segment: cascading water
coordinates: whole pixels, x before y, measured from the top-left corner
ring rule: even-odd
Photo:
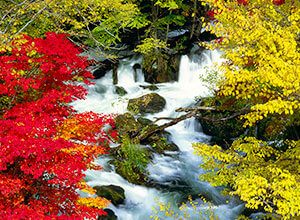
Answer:
[[[121,186],[125,191],[126,200],[124,205],[116,207],[112,205],[110,207],[121,220],[139,220],[150,219],[150,215],[154,215],[153,208],[159,209],[155,197],[161,202],[167,203],[170,202],[174,211],[180,213],[176,203],[181,201],[189,195],[201,194],[213,201],[212,211],[221,219],[235,219],[241,212],[243,205],[237,203],[233,200],[226,202],[228,199],[221,195],[218,189],[212,187],[207,183],[201,182],[198,177],[203,172],[198,166],[201,162],[201,158],[194,155],[191,143],[196,142],[207,142],[210,137],[201,132],[201,127],[195,120],[191,118],[166,129],[171,135],[172,141],[179,147],[180,151],[175,153],[170,152],[165,155],[154,154],[152,162],[148,165],[147,170],[151,179],[156,183],[162,186],[160,190],[131,184],[114,172],[114,168],[106,162],[110,160],[104,157],[96,161],[105,169],[101,171],[86,171],[86,180],[90,186],[103,185],[109,185],[111,184]],[[173,111],[180,107],[186,107],[194,102],[195,96],[205,96],[209,95],[208,89],[200,83],[199,73],[205,73],[204,66],[212,66],[214,62],[221,62],[220,53],[217,51],[204,51],[201,56],[197,56],[190,59],[188,56],[182,56],[180,64],[179,81],[177,82],[158,84],[158,93],[166,99],[167,103],[164,111],[156,114],[147,115],[147,118],[152,119],[156,117],[177,117],[181,114]],[[104,77],[95,81],[96,84],[89,86],[89,93],[86,100],[80,100],[73,103],[74,107],[81,112],[86,111],[92,111],[100,113],[124,113],[126,110],[128,99],[139,97],[151,91],[142,88],[138,85],[145,85],[144,79],[142,73],[138,71],[138,82],[134,82],[134,79],[132,66],[137,62],[142,62],[137,59],[135,60],[123,60],[118,70],[119,82],[118,86],[121,86],[129,93],[120,98],[114,91],[114,87],[112,84],[112,72],[108,72]],[[207,209],[208,205],[198,207],[194,214],[192,209],[184,210],[190,214],[191,219],[198,219],[199,211]],[[161,219],[167,219],[163,212]],[[201,214],[203,219],[206,214]]]

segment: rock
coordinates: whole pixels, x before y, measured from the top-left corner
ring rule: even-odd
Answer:
[[[122,96],[126,95],[127,93],[127,92],[124,88],[119,86],[115,86],[115,88],[114,92],[119,95]]]
[[[98,216],[98,220],[117,220],[118,218],[113,211],[114,210],[108,209],[103,209],[103,211],[104,211],[108,214],[106,215]]]
[[[131,161],[125,160],[121,161],[117,160],[114,161],[115,169],[116,173],[117,173],[125,179],[130,183],[140,185],[145,185],[147,180],[146,172],[145,170],[141,170],[137,165],[134,165],[134,163],[139,163],[138,160],[135,160],[131,159]]]
[[[127,109],[132,112],[136,114],[152,113],[156,113],[162,111],[165,106],[166,102],[166,101],[163,97],[156,93],[152,93],[145,95],[135,99],[130,99],[128,103]]]
[[[145,85],[140,85],[140,87],[144,89],[148,89],[152,91],[158,90],[158,87],[156,85],[152,84],[153,85],[147,85],[143,86]]]
[[[113,65],[113,76],[112,74],[113,80],[113,85],[119,84],[118,83],[118,78],[117,65]]]
[[[146,118],[140,117],[141,118],[137,118],[137,121],[144,127],[151,124],[153,122],[151,120]]]
[[[140,129],[142,128],[141,124],[135,119],[133,115],[129,113],[125,113],[125,114],[118,115],[115,119],[115,125],[118,132],[120,136],[129,136],[129,137]]]
[[[117,205],[122,204],[124,203],[125,197],[124,189],[119,186],[113,185],[110,185],[106,186],[98,186],[92,187],[97,191],[96,193],[99,197],[103,197],[109,200],[111,200],[111,203],[117,206]]]
[[[166,151],[179,151],[179,147],[174,143],[170,143],[172,144],[168,144],[165,148]]]
[[[179,72],[179,68],[180,60],[181,56],[177,54],[177,55],[171,54],[173,55],[166,54],[162,54],[164,55],[159,56],[156,63],[154,64],[150,67],[144,68],[142,69],[144,74],[145,80],[147,82],[152,84],[159,83],[169,82],[178,80]]]
[[[137,82],[137,69],[141,69],[141,65],[138,63],[137,63],[133,65],[134,75],[134,81]]]
[[[105,76],[106,73],[112,69],[116,68],[118,64],[118,61],[112,61],[107,59],[103,61],[102,61],[97,69],[93,72],[93,76],[97,79],[101,78],[101,77]]]
[[[135,63],[133,66],[134,71],[138,70],[136,69],[141,69],[141,65],[139,63]]]
[[[232,142],[232,139],[238,137],[243,134],[244,134],[245,130],[243,127],[243,123],[239,118],[235,118],[225,121],[218,121],[216,122],[204,120],[200,118],[197,118],[201,125],[204,133],[213,137],[210,140],[211,144],[216,144],[221,146],[225,149],[227,149]],[[227,113],[225,112],[204,112],[206,113],[202,113],[202,116],[210,118],[222,118],[226,117]]]

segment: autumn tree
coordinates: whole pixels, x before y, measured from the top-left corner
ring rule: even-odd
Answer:
[[[265,119],[272,120],[272,126],[268,130],[277,132],[277,137],[267,142],[251,137],[241,138],[233,142],[232,146],[226,151],[218,146],[210,146],[203,144],[194,144],[195,153],[203,157],[204,164],[200,165],[205,169],[213,171],[203,175],[201,179],[210,181],[214,185],[227,185],[231,187],[231,194],[240,196],[242,200],[246,202],[246,207],[253,209],[263,208],[267,212],[278,215],[285,219],[289,219],[300,215],[300,178],[299,174],[300,164],[300,142],[298,136],[282,136],[287,130],[288,126],[299,126],[300,62],[300,28],[299,24],[300,16],[300,2],[291,0],[253,0],[249,1],[237,0],[230,1],[224,0],[206,0],[202,2],[211,8],[210,15],[214,17],[206,24],[206,28],[216,35],[220,39],[204,44],[209,48],[218,48],[224,52],[224,57],[227,61],[222,64],[219,69],[220,79],[217,85],[219,89],[217,96],[223,99],[235,99],[239,109],[245,112],[241,118],[244,122],[244,126],[253,127]],[[227,108],[221,105],[220,109]]]
[[[89,198],[79,197],[78,190],[93,193],[92,189],[84,183],[84,171],[88,169],[102,169],[93,163],[95,157],[104,153],[108,142],[117,134],[109,128],[114,124],[111,116],[91,113],[77,113],[69,103],[79,98],[84,98],[86,91],[82,84],[90,84],[87,78],[91,77],[90,72],[86,71],[88,63],[86,58],[79,55],[81,51],[77,48],[61,34],[49,33],[43,38],[33,38],[26,36],[16,38],[8,45],[2,47],[0,58],[0,156],[0,216],[6,219],[24,218],[29,219],[43,219],[64,218],[68,216],[84,218],[93,218],[106,213],[101,209],[107,206],[109,202],[102,198]],[[106,132],[102,129],[106,126]]]

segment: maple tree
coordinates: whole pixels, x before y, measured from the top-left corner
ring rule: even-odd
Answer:
[[[83,180],[85,169],[102,169],[93,163],[95,157],[104,153],[108,143],[118,134],[110,127],[114,125],[112,115],[104,115],[92,113],[77,113],[69,103],[85,96],[87,91],[82,84],[91,84],[88,80],[92,75],[86,69],[89,64],[86,58],[79,55],[81,50],[73,45],[63,34],[47,33],[44,38],[33,38],[26,36],[20,36],[7,45],[2,45],[2,51],[0,55],[0,153],[0,216],[6,218],[26,218],[42,219],[63,218],[70,216],[84,218],[93,218],[106,213],[101,209],[108,205],[109,201],[99,197],[95,197],[79,198],[78,190],[90,193],[95,193]]]
[[[299,23],[300,17],[300,2],[291,0],[252,0],[246,1],[206,0],[202,2],[212,8],[209,14],[213,20],[203,25],[219,38],[213,42],[203,43],[209,48],[218,48],[224,52],[224,58],[228,59],[220,66],[217,97],[221,98],[235,100],[245,112],[241,118],[245,121],[244,126],[254,127],[265,118],[273,122],[269,129],[277,132],[276,137],[268,142],[251,137],[240,138],[234,142],[227,151],[216,145],[212,146],[198,143],[193,145],[196,154],[203,157],[203,169],[212,171],[201,176],[202,180],[210,181],[214,185],[228,185],[232,188],[231,194],[240,196],[248,208],[257,209],[261,207],[267,212],[278,215],[285,219],[289,219],[300,215],[300,178],[299,174],[300,164],[300,144],[299,137],[286,136],[282,139],[282,134],[286,132],[288,126],[299,126],[300,57],[299,49],[300,29]],[[221,105],[221,109],[226,107]]]

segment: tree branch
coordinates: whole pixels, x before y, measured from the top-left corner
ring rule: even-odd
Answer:
[[[197,116],[200,112],[201,111],[221,111],[214,107],[210,107],[198,106],[200,107],[181,108],[174,110],[177,112],[189,112],[177,118],[172,118],[166,117],[156,118],[156,120],[149,125],[154,125],[157,121],[162,120],[169,120],[171,121],[161,125],[154,128],[150,127],[145,131],[141,133],[142,129],[138,130],[135,134],[132,135],[132,138],[136,138],[140,141],[142,141],[146,139],[151,135],[153,134],[161,131],[168,127],[169,127],[189,118],[194,117],[198,119],[200,119],[212,122],[216,122],[229,120],[248,113],[252,111],[248,108],[245,108],[227,117],[216,119],[211,118],[209,117],[205,117]]]

